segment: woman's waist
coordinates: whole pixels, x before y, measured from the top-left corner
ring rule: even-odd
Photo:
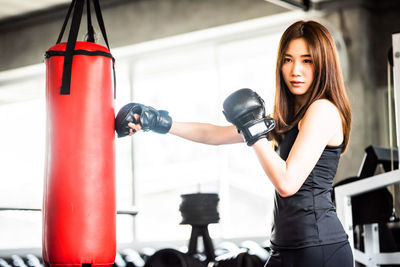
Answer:
[[[327,190],[322,190],[318,191],[314,190],[300,189],[297,193],[289,197],[282,197],[276,192],[275,205],[275,209],[288,210],[301,210],[308,211],[313,210],[336,209],[332,201],[331,192]]]
[[[346,238],[342,225],[338,219],[335,211],[331,209],[316,209],[307,211],[306,210],[283,213],[275,213],[271,236],[271,242],[274,242],[278,246],[300,247],[304,245],[317,244],[334,241],[343,240]]]

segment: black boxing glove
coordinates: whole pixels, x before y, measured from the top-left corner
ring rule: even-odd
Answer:
[[[164,134],[168,133],[172,125],[172,119],[169,115],[168,111],[162,110],[157,110],[152,107],[143,105],[139,120],[143,131],[150,131],[150,130],[157,133]]]
[[[157,110],[149,106],[137,103],[129,103],[122,107],[118,113],[115,120],[115,129],[119,137],[123,137],[129,134],[130,128],[128,125],[129,121],[135,124],[140,123],[143,131],[152,131],[163,134],[168,133],[172,125],[172,119],[169,115],[167,111],[163,110]],[[135,120],[134,114],[139,114],[139,121]]]
[[[266,117],[265,110],[264,101],[257,93],[250,89],[244,88],[245,89],[240,89],[234,92],[226,98],[223,104],[223,113],[228,121],[235,125],[239,133],[241,133],[248,146],[252,146],[257,141],[262,138],[267,138],[269,132],[273,130],[275,126],[275,122],[271,117]]]

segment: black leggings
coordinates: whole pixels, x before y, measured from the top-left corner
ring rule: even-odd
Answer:
[[[308,267],[312,266],[325,267],[353,267],[353,257],[351,248],[348,241],[339,243],[305,248],[300,249],[286,250],[273,251],[265,266],[266,267]]]

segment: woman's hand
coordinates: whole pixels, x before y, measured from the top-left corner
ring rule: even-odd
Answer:
[[[129,136],[131,136],[138,132],[142,129],[142,125],[141,127],[140,123],[135,124],[131,122],[129,122],[128,125],[130,127],[129,132]],[[138,114],[134,114],[134,117],[137,122],[139,122],[139,120],[140,116]]]

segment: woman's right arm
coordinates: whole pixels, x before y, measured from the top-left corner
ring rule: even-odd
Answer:
[[[173,122],[169,133],[191,141],[212,145],[216,145],[229,144],[243,142],[243,138],[238,132],[235,126],[220,126],[212,124],[207,123],[191,122]]]

